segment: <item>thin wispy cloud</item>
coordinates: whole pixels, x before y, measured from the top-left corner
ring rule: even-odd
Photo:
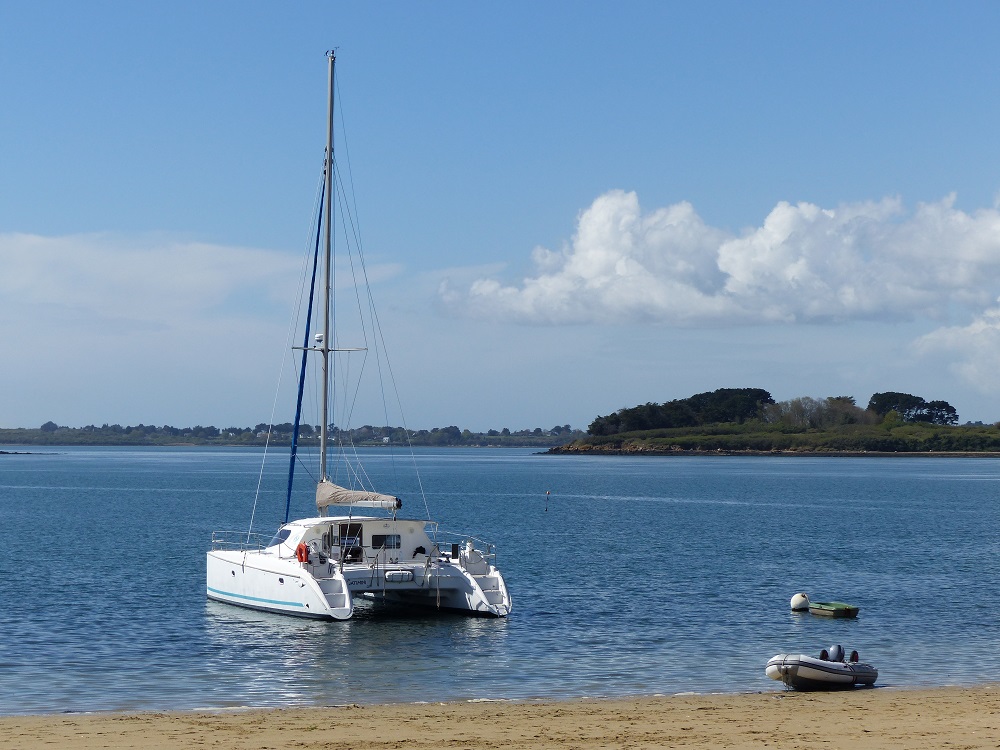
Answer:
[[[48,318],[47,310],[59,307],[66,325],[88,319],[112,317],[154,323],[188,320],[252,296],[258,306],[271,304],[287,291],[299,274],[299,259],[275,251],[232,247],[180,240],[157,234],[128,235],[108,233],[56,237],[22,234],[0,234],[0,262],[5,270],[0,279],[1,312],[22,311],[27,308]],[[253,309],[253,305],[239,303],[239,307]]]
[[[949,362],[948,367],[952,374],[981,393],[991,394],[1000,389],[1000,307],[993,307],[978,315],[969,325],[943,327],[922,336],[915,342],[916,351],[925,357]]]
[[[278,371],[288,370],[296,305],[303,279],[311,268],[305,253],[204,243],[159,233],[97,233],[51,237],[20,233],[0,233],[0,343],[7,365],[0,374],[0,390],[9,394],[46,393],[42,414],[30,418],[18,416],[19,404],[8,400],[0,417],[4,425],[40,423],[50,418],[71,424],[108,421],[172,421],[195,423],[226,419],[219,414],[250,414],[257,419],[269,402],[260,396],[274,391]],[[398,276],[399,266],[375,263],[367,267],[368,278],[377,283]],[[353,295],[344,295],[344,305],[355,309],[359,303]],[[351,268],[342,267],[337,279],[345,282]]]
[[[267,318],[274,320],[276,311],[290,312],[308,262],[300,255],[277,250],[222,245],[187,240],[156,233],[132,234],[100,233],[50,237],[27,234],[0,234],[0,318],[22,318],[31,310],[31,320],[57,318],[65,325],[118,321],[134,326],[185,327],[198,320]],[[398,264],[368,265],[366,277],[374,283],[397,276],[401,270]],[[353,270],[346,262],[335,277],[344,285],[352,272],[360,273],[360,265]]]
[[[995,302],[1000,291],[1000,210],[990,208],[968,213],[955,208],[953,196],[909,210],[896,198],[824,208],[810,203],[779,203],[759,225],[738,235],[706,224],[688,202],[644,212],[635,193],[614,190],[601,196],[580,214],[573,240],[559,252],[537,247],[533,254],[535,273],[515,283],[484,276],[461,288],[445,282],[440,295],[454,313],[506,319],[528,324],[632,323],[647,322],[676,326],[771,324],[940,319],[960,308],[974,316]]]

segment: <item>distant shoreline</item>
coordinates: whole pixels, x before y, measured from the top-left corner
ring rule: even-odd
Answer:
[[[259,424],[254,427],[237,427],[220,429],[214,426],[178,427],[145,425],[130,426],[112,425],[75,427],[63,427],[49,421],[38,428],[0,428],[0,446],[70,446],[131,447],[148,446],[205,445],[225,447],[271,447],[292,446],[295,430],[291,423],[276,425]],[[453,426],[428,430],[412,430],[400,427],[375,427],[367,426],[348,429],[333,428],[331,442],[358,447],[529,447],[542,450],[584,438],[586,433],[568,426],[556,426],[546,431],[539,428],[511,431],[506,428],[500,431],[475,432]],[[301,447],[319,445],[318,429],[302,424],[302,431],[298,433],[297,444]]]
[[[289,449],[289,444],[280,443],[264,444],[175,442],[177,443],[112,443],[83,443],[23,444],[24,447],[41,448],[46,450],[8,450],[0,449],[0,455],[28,455],[44,453],[50,453],[54,450],[73,448],[116,448],[133,449],[137,448],[152,449],[186,448],[207,449],[229,448],[250,449]],[[411,446],[394,444],[390,445],[378,443],[352,444],[353,448],[389,450],[438,448],[443,449],[537,449],[544,446],[525,444],[504,445],[490,444],[448,445],[426,445],[418,444]],[[0,442],[0,445],[12,446],[21,444]],[[538,455],[544,455],[547,451],[539,451]]]
[[[625,448],[612,448],[590,447],[582,450],[568,446],[554,446],[533,455],[664,457],[763,457],[836,458],[914,458],[921,457],[944,458],[1000,458],[1000,451],[840,451],[778,450],[768,451],[746,450],[692,450],[682,449],[658,450],[633,447]],[[261,449],[264,445],[227,444],[221,443],[205,444],[180,442],[167,444],[138,444],[100,443],[51,445],[37,446],[48,450],[0,450],[0,455],[52,455],[54,450],[65,448],[193,448],[197,449],[228,448]],[[521,449],[538,447],[529,445],[461,445],[419,446],[413,448],[472,449]],[[374,444],[355,446],[363,448],[403,448],[408,446]],[[289,446],[273,445],[271,447],[286,448]]]
[[[662,450],[646,449],[634,447],[626,448],[611,448],[589,447],[583,450],[566,446],[557,446],[545,451],[542,455],[615,456],[682,457],[700,456],[731,457],[742,456],[765,457],[842,458],[879,458],[890,457],[907,458],[911,457],[974,458],[993,458],[1000,457],[1000,451],[842,451],[776,450],[768,451],[746,450],[688,450],[684,449]]]
[[[179,440],[175,441],[153,440],[93,440],[68,440],[64,442],[36,440],[28,441],[13,439],[0,433],[0,446],[34,448],[107,447],[140,448],[196,447],[215,448],[290,448],[290,442],[281,438],[273,440],[269,443],[263,440],[229,442],[220,440]],[[389,443],[370,441],[365,441],[343,444],[358,448],[386,449],[417,448],[530,448],[542,450],[557,446],[551,441],[515,440],[499,442],[441,443],[437,444],[415,441],[411,444],[396,442]],[[303,441],[299,443],[299,449],[319,447],[317,441]],[[21,452],[0,450],[0,454],[4,453]]]

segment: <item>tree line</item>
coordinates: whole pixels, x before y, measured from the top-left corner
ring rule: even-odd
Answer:
[[[232,426],[220,428],[213,425],[188,427],[107,424],[72,428],[49,421],[37,428],[0,428],[0,444],[93,445],[175,445],[179,444],[208,445],[237,445],[291,444],[294,428],[293,423],[259,423],[253,426]],[[366,425],[357,428],[343,429],[335,425],[329,425],[330,442],[366,446],[404,445],[425,446],[529,446],[550,447],[581,438],[586,434],[566,424],[544,429],[540,427],[512,430],[506,427],[479,432],[452,426],[415,430],[399,427]],[[300,424],[299,441],[305,445],[319,442],[320,425]]]
[[[805,397],[777,403],[766,389],[754,388],[724,388],[660,404],[651,402],[633,407],[623,408],[612,414],[598,417],[588,426],[588,435],[607,436],[646,430],[698,427],[706,425],[729,423],[741,424],[752,421],[802,428],[827,428],[851,424],[876,424],[893,412],[901,422],[949,426],[958,424],[958,412],[944,400],[927,401],[921,397],[899,392],[874,393],[865,409],[858,407],[853,397],[841,396],[816,399]]]

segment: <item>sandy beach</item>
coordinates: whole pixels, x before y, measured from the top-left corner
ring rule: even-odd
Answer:
[[[996,748],[1000,742],[1000,686],[920,690],[874,689],[835,693],[768,692],[743,695],[692,695],[625,699],[527,703],[448,703],[197,712],[0,717],[0,750],[33,750],[37,748],[214,748],[218,750],[301,748],[509,748],[769,748]]]

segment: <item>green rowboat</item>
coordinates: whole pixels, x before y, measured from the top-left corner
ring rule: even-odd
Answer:
[[[808,607],[810,614],[841,618],[853,618],[857,616],[860,607],[842,602],[810,602]]]

